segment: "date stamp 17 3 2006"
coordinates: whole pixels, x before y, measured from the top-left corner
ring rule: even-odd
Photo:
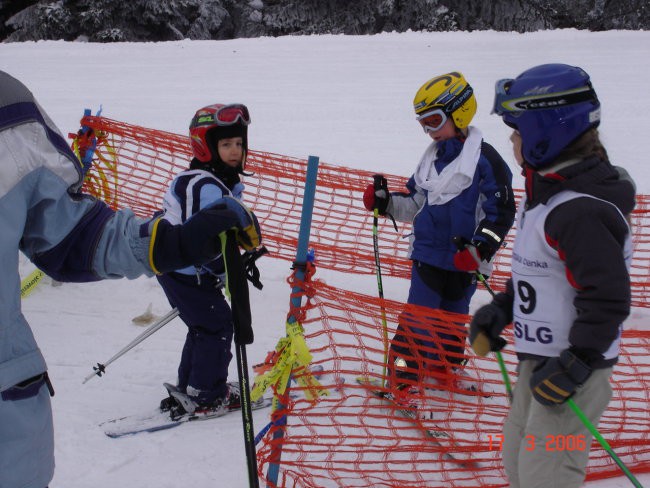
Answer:
[[[584,434],[578,435],[548,435],[544,438],[536,441],[536,437],[532,435],[528,435],[523,438],[525,451],[532,451],[539,447],[549,451],[584,451],[587,447],[586,442],[586,438]],[[503,446],[504,438],[503,434],[487,434],[489,450],[502,450]]]

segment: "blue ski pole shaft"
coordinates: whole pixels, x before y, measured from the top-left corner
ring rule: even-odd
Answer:
[[[306,265],[307,259],[311,226],[317,181],[318,165],[319,161],[318,157],[309,156],[308,160],[303,200],[303,204],[296,256],[296,279],[298,283],[303,282],[305,275],[304,265]],[[275,420],[277,428],[274,433],[269,466],[267,473],[268,486],[277,486],[282,450],[282,441],[286,429],[287,415]],[[300,286],[294,286],[291,299],[291,305],[294,310],[301,307]],[[286,409],[286,395],[284,399],[280,398],[277,406],[272,414],[272,419],[277,411]],[[287,322],[296,323],[296,317],[290,316]],[[288,390],[290,381],[286,386]]]
[[[273,425],[274,425],[274,421],[271,421],[265,425],[256,435],[254,439],[254,441],[255,445],[260,444],[259,443],[264,437],[268,432]]]
[[[283,418],[282,417],[276,421],[271,421],[266,424],[255,436],[254,441],[255,445],[259,444],[261,441],[273,426],[277,425],[281,422]]]

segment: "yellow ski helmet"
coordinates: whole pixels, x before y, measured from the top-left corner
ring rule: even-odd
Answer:
[[[451,72],[431,79],[421,86],[417,92],[413,102],[415,112],[419,119],[424,115],[437,109],[441,109],[447,116],[451,116],[456,126],[460,129],[468,127],[477,109],[477,104],[472,88],[460,72]]]

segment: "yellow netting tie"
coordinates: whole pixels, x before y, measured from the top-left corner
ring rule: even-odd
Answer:
[[[254,401],[260,398],[269,387],[273,386],[277,395],[284,395],[292,373],[298,385],[303,388],[307,399],[312,401],[320,397],[329,395],[328,389],[322,386],[314,376],[309,367],[312,357],[307,345],[303,334],[304,330],[299,322],[286,323],[287,336],[280,339],[275,349],[278,353],[276,361],[272,368],[255,379],[255,383],[251,392],[251,399]]]

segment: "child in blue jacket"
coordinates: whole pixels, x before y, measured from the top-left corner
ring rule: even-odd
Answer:
[[[171,305],[177,308],[188,329],[178,369],[177,390],[188,395],[190,401],[183,405],[171,395],[161,401],[161,409],[176,417],[187,413],[206,413],[225,408],[229,409],[238,408],[240,404],[239,383],[227,382],[229,365],[232,358],[233,322],[231,310],[222,292],[225,271],[223,258],[220,254],[212,261],[200,267],[189,266],[157,277]],[[247,128],[251,120],[247,106],[240,104],[214,104],[198,110],[192,120],[189,128],[193,157],[190,166],[175,177],[164,198],[164,219],[173,224],[181,224],[189,220],[201,209],[225,198],[240,201],[244,187],[240,180],[245,164],[247,148]]]
[[[376,183],[368,186],[364,194],[364,204],[368,210],[378,209],[381,215],[389,215],[399,222],[412,222],[410,258],[413,263],[408,303],[463,314],[468,314],[470,301],[476,289],[476,272],[489,276],[491,269],[489,262],[501,245],[514,220],[515,204],[511,185],[512,175],[507,165],[494,148],[485,142],[479,129],[470,125],[477,106],[472,88],[461,73],[452,72],[430,79],[415,93],[414,106],[417,119],[424,131],[433,141],[425,151],[418,166],[406,185],[407,192],[389,192],[385,178],[375,178]],[[426,369],[433,377],[446,383],[457,376],[464,361],[464,334],[438,332],[434,338],[429,330],[411,321],[408,313],[403,313],[391,345],[389,357],[390,383],[398,397],[408,404],[414,403],[411,398],[419,393],[419,384]],[[413,335],[431,337],[430,341]]]

